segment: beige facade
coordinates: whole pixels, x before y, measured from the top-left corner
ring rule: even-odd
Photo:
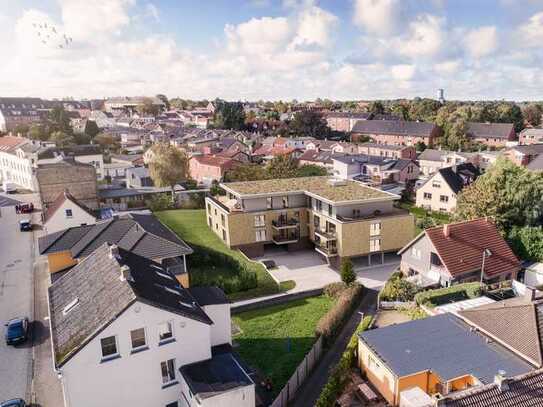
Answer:
[[[381,199],[371,199],[366,202],[353,200],[334,203],[310,193],[285,191],[283,197],[277,194],[247,198],[224,197],[206,198],[207,225],[230,247],[242,249],[250,255],[262,255],[266,244],[283,245],[290,249],[313,247],[331,263],[338,264],[342,257],[368,256],[368,260],[371,264],[373,255],[377,255],[375,261],[381,261],[384,253],[397,251],[413,238],[415,228],[414,217],[406,211],[395,208],[392,203],[399,197],[384,192]]]
[[[425,183],[416,191],[416,206],[422,208],[433,211],[440,212],[451,213],[455,210],[457,202],[457,196],[439,172],[437,172]]]

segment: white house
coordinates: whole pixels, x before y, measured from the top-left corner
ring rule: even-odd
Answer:
[[[74,145],[74,146],[59,148],[49,148],[42,151],[38,154],[38,159],[37,164],[48,164],[55,163],[67,157],[73,157],[74,160],[81,163],[93,165],[96,169],[97,177],[100,180],[104,178],[104,166],[103,155],[98,145]]]
[[[53,283],[49,290],[50,323],[55,368],[62,385],[66,407],[125,406],[141,407],[158,406],[176,407],[183,406],[255,406],[255,384],[228,350],[230,342],[230,304],[220,289],[202,289],[192,292],[182,287],[173,275],[155,262],[105,242],[69,272]]]
[[[91,225],[96,223],[98,218],[97,213],[76,200],[68,191],[65,191],[59,195],[57,199],[44,210],[44,228],[47,234],[54,233],[68,228],[85,225]]]
[[[39,150],[39,147],[33,145],[28,139],[10,136],[0,137],[0,183],[6,182],[15,184],[23,188],[36,191],[36,184],[34,180],[34,176],[33,169],[35,165],[35,160],[30,156],[35,148]]]

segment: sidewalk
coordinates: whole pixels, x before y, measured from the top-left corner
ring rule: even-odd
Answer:
[[[326,352],[321,360],[296,394],[296,397],[290,405],[297,407],[313,407],[329,377],[329,371],[337,364],[349,341],[355,331],[361,320],[361,316],[358,312],[362,312],[366,315],[375,313],[376,302],[377,298],[377,291],[368,290],[365,294],[359,308],[355,311],[341,331],[331,348]]]

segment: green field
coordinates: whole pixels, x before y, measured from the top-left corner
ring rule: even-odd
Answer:
[[[244,312],[234,316],[233,321],[240,329],[241,333],[234,337],[234,342],[238,345],[235,349],[246,363],[259,370],[264,377],[270,377],[272,381],[274,394],[278,393],[292,374],[316,341],[315,328],[320,318],[332,307],[335,300],[327,296],[320,296],[294,301],[280,305],[257,310]],[[289,341],[290,337],[290,352],[289,349]]]
[[[208,227],[206,221],[205,210],[172,210],[154,213],[159,219],[195,250],[208,253],[212,256],[216,252],[227,256],[245,266],[246,270],[256,273],[257,279],[257,287],[244,291],[234,292],[227,295],[233,301],[273,294],[293,288],[293,282],[286,282],[279,287],[260,263],[250,261],[237,250],[229,249]],[[199,262],[191,262],[191,256],[187,257],[189,271],[191,274],[198,273],[204,273],[205,281],[236,279],[236,275],[228,265],[223,266],[219,265],[210,266]]]

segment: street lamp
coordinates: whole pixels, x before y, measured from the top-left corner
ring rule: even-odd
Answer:
[[[484,271],[485,261],[486,257],[490,257],[492,254],[492,252],[488,249],[487,248],[483,250],[482,265],[481,270],[480,283],[482,286],[483,282]]]

